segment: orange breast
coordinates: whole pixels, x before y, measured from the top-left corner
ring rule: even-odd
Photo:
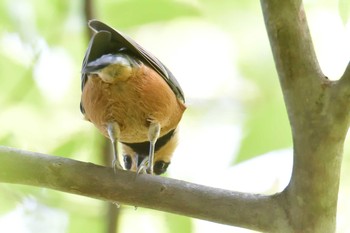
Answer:
[[[106,83],[97,77],[89,77],[84,87],[82,95],[82,104],[85,110],[85,118],[90,121],[107,137],[106,124],[112,122],[117,122],[120,127],[120,141],[127,142],[139,142],[148,141],[148,127],[150,121],[159,122],[161,126],[161,136],[173,129],[178,125],[183,113],[186,108],[184,104],[178,100],[173,92],[166,82],[152,69],[143,65],[138,68],[135,68],[133,73],[128,79],[121,81],[117,81],[114,83]]]

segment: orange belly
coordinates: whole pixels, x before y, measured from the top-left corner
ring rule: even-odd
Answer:
[[[161,126],[161,136],[176,128],[186,108],[184,104],[178,100],[173,92],[166,82],[152,69],[143,65],[138,68],[135,68],[133,73],[129,78],[111,83],[106,83],[97,77],[89,77],[84,87],[82,94],[82,102],[85,112],[85,118],[90,121],[107,137],[106,124],[113,122],[119,123],[120,131],[120,136],[119,141],[132,143],[133,142],[139,142],[148,141],[148,128],[150,122],[159,122]]]

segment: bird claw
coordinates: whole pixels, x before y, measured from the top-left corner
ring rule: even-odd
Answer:
[[[137,170],[137,175],[142,174],[146,174],[147,172],[148,163],[149,161],[147,157],[140,163],[140,164]]]
[[[115,159],[112,161],[112,165],[115,176],[116,174],[117,176],[118,170],[123,170],[123,168],[117,159]]]
[[[151,171],[149,162],[149,158],[147,157],[145,158],[144,159],[139,166],[137,170],[137,175],[142,174],[153,174],[149,171]]]

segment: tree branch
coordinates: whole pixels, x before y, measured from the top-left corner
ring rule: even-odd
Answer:
[[[163,177],[147,175],[140,175],[136,177],[134,172],[121,171],[115,176],[112,169],[88,163],[81,162],[70,159],[31,152],[5,147],[0,147],[0,162],[1,166],[0,175],[0,182],[16,183],[48,188],[112,202],[154,209],[225,224],[244,227],[261,231],[268,231],[283,232],[287,223],[283,210],[280,206],[278,195],[268,196],[243,193],[208,187],[200,185]]]
[[[336,95],[335,87],[341,87],[327,79],[322,73],[316,58],[305,14],[301,0],[286,0],[282,2],[277,0],[261,0],[265,22],[283,93],[292,130],[294,150],[293,174],[289,185],[282,193],[286,201],[284,206],[294,232],[319,232],[335,232],[336,211],[343,146],[348,126],[349,113],[341,114],[342,110],[349,109],[349,102],[340,101],[344,96]],[[341,86],[344,90],[349,91],[348,87]],[[345,74],[348,75],[349,69]]]
[[[306,17],[301,0],[287,0],[283,1],[283,5],[280,0],[261,0],[261,4],[264,15],[265,22],[271,46],[275,61],[276,68],[283,88],[290,88],[289,85],[295,84],[296,79],[301,79],[304,84],[310,83],[315,75],[322,76],[322,73],[318,64],[307,23]]]
[[[337,118],[342,118],[346,121],[347,121],[349,127],[350,113],[350,62],[349,62],[342,76],[339,81],[336,82],[332,89],[332,95],[334,99],[333,106],[335,109]],[[334,102],[338,103],[334,105]],[[348,127],[345,128],[348,129]]]
[[[350,84],[350,62],[349,62],[346,68],[344,73],[341,78],[342,81],[348,83],[347,84],[348,87]],[[343,84],[346,85],[345,83]],[[350,88],[346,88],[349,89],[350,89]]]

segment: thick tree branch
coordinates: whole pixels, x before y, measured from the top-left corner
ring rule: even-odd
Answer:
[[[24,151],[0,146],[0,182],[16,183],[48,188],[117,203],[149,208],[183,215],[215,222],[249,228],[262,231],[284,232],[287,222],[282,208],[279,207],[279,195],[269,196],[242,193],[209,187],[167,178],[148,175],[140,175],[136,177],[134,172],[121,171],[115,176],[112,169],[88,163],[81,162],[70,159]]]
[[[344,83],[344,86],[345,84],[346,86],[345,81],[349,87],[350,83],[350,62],[349,62],[345,70],[343,75],[342,75],[341,79]],[[350,89],[350,88],[346,88],[349,89]]]
[[[302,82],[307,83],[313,80],[305,80],[305,78],[315,77],[315,74],[321,75],[321,73],[313,47],[307,23],[306,17],[301,0],[287,0],[282,3],[278,0],[261,0],[262,9],[264,14],[265,22],[271,45],[275,61],[276,68],[278,72],[282,86],[287,85],[288,81],[291,83],[296,81],[294,79],[303,79]]]
[[[293,134],[294,158],[293,172],[290,184],[282,194],[286,199],[285,207],[292,229],[296,232],[334,232],[341,162],[344,142],[348,126],[349,112],[341,113],[349,110],[349,102],[341,101],[344,97],[344,93],[349,92],[349,88],[327,80],[320,70],[315,54],[305,14],[301,0],[286,0],[282,2],[277,0],[261,0],[264,17],[284,97]],[[342,94],[338,93],[339,89],[343,89]],[[348,76],[349,70],[347,70],[344,76]]]
[[[350,117],[350,62],[349,62],[346,68],[344,73],[340,79],[340,80],[336,82],[332,89],[332,95],[334,99],[335,100],[333,103],[334,107],[336,112],[336,116],[339,118],[342,118],[349,123]],[[334,104],[334,102],[335,102],[338,104]]]

